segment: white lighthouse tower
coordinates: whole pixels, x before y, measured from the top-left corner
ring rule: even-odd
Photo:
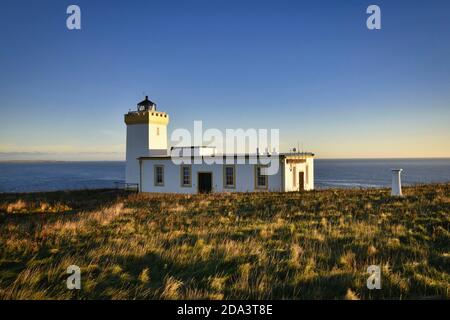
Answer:
[[[139,164],[138,157],[153,156],[163,156],[167,155],[167,126],[169,122],[169,117],[167,113],[156,110],[156,104],[148,99],[147,95],[145,99],[137,104],[137,110],[128,112],[124,117],[125,122],[127,126],[126,141],[126,183],[139,183]]]

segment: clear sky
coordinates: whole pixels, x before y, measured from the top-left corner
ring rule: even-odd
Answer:
[[[322,158],[381,157],[450,157],[450,1],[365,1],[361,0],[309,1],[216,0],[158,1],[43,0],[37,1],[5,0],[0,5],[0,159],[63,159],[67,160],[124,159],[125,129],[123,114],[142,100],[144,92],[172,117],[168,132],[178,128],[193,128],[193,120],[203,120],[205,128],[279,128],[282,152],[300,144]],[[382,30],[369,31],[366,27],[366,7],[375,3],[381,7]],[[66,9],[71,4],[80,5],[82,31],[69,31],[66,27]]]

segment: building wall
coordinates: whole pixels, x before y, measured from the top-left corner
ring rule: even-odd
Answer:
[[[287,164],[285,158],[284,171],[284,191],[299,191],[299,181],[298,177],[300,172],[305,172],[304,187],[305,190],[314,190],[314,159],[311,157],[307,157],[305,163]],[[296,185],[294,185],[293,173],[296,172]]]
[[[282,191],[282,173],[281,166],[277,174],[268,176],[268,189],[255,189],[255,166],[252,164],[235,164],[235,170],[236,174],[235,181],[235,188],[224,188],[224,169],[222,164],[191,164],[191,176],[192,182],[190,187],[181,187],[181,172],[180,165],[173,163],[171,159],[146,159],[142,161],[141,192],[148,192],[177,193],[188,193],[192,194],[198,192],[198,172],[212,172],[212,184],[213,192],[243,192],[266,191]],[[164,186],[154,186],[154,165],[164,165]]]
[[[139,164],[138,157],[167,155],[167,124],[163,123],[153,123],[152,118],[150,118],[150,123],[136,124],[131,124],[127,125],[126,148],[126,175],[125,177],[126,183],[139,183]]]
[[[308,168],[307,172],[308,180],[307,190],[314,190],[314,158],[310,157],[312,158],[307,158],[307,162]]]
[[[125,178],[127,183],[139,183],[139,162],[136,158],[143,156],[149,156],[149,124],[134,124],[132,125],[127,125],[126,146],[126,174]]]
[[[149,126],[149,133],[148,131],[150,145],[149,143],[149,148],[153,150],[164,150],[166,155],[167,153],[167,126],[166,124],[154,123],[150,123]],[[158,134],[159,131],[159,136]]]

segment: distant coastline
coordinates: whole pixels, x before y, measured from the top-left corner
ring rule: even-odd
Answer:
[[[0,163],[77,163],[82,162],[80,163],[89,162],[121,162],[125,163],[125,160],[0,160]]]
[[[432,160],[436,159],[437,160],[450,160],[450,157],[391,157],[363,158],[359,157],[351,158],[336,158],[320,157],[316,156],[315,159],[318,160],[349,161],[347,160],[362,160],[360,161],[369,160]],[[125,162],[125,159],[121,160],[59,160],[47,159],[49,160],[41,159],[18,159],[4,160],[0,159],[0,163],[63,163],[96,162]]]

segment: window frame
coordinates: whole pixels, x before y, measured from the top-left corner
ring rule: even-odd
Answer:
[[[267,190],[269,185],[269,176],[267,175],[260,175],[264,177],[265,177],[265,185],[259,185],[258,174],[258,169],[262,168],[266,168],[269,166],[265,165],[255,165],[254,168],[254,178],[255,190]]]
[[[192,187],[192,165],[181,165],[180,168],[180,186],[183,187]],[[184,168],[189,168],[189,184],[184,184]]]
[[[163,187],[164,185],[165,180],[164,173],[164,165],[160,164],[154,164],[154,186],[159,187]],[[160,183],[158,183],[157,178],[157,174],[158,168],[161,168],[162,170],[162,182]]]
[[[235,189],[236,187],[236,167],[233,163],[233,165],[223,165],[223,185],[224,189]],[[227,168],[232,168],[233,170],[233,184],[227,184]]]

